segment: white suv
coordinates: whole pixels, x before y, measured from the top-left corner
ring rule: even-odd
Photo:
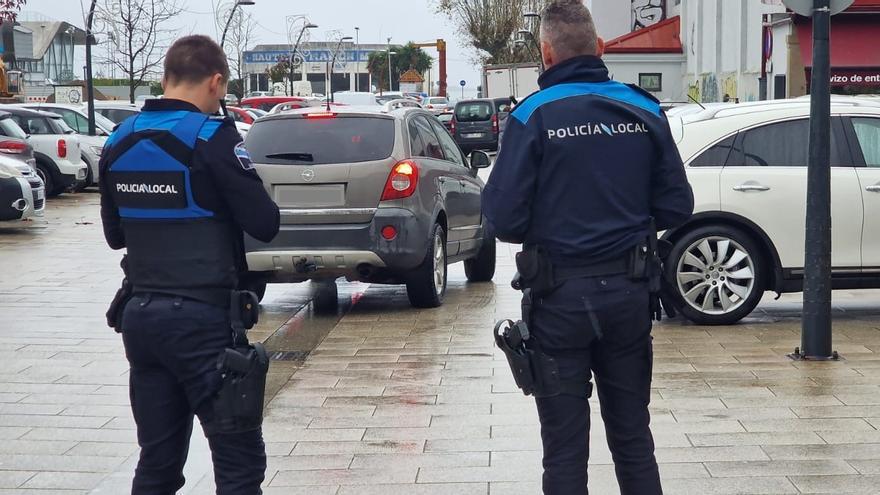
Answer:
[[[704,109],[694,105],[672,109],[668,117],[695,194],[695,214],[687,224],[663,235],[674,244],[665,268],[672,296],[686,318],[701,324],[733,324],[749,314],[757,305],[766,289],[779,293],[801,291],[803,286],[809,121],[809,98],[740,104],[715,105]],[[847,97],[832,98],[832,257],[833,289],[880,288],[880,194],[880,101]]]

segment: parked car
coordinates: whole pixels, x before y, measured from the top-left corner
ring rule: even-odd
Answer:
[[[481,214],[480,199],[484,184],[477,175],[477,169],[489,166],[489,156],[479,152],[468,160],[442,125],[428,112],[418,108],[362,107],[341,107],[329,113],[321,109],[303,109],[266,116],[256,121],[245,143],[262,180],[281,209],[281,232],[270,244],[246,239],[247,261],[252,273],[247,286],[261,295],[267,282],[333,281],[339,277],[373,283],[406,284],[409,300],[416,307],[433,307],[441,304],[446,290],[447,264],[463,261],[469,281],[490,281],[495,272],[495,241]]]
[[[259,97],[251,97],[242,99],[238,106],[242,108],[257,108],[268,112],[274,107],[280,103],[293,102],[301,102],[302,107],[308,106],[307,104],[308,98],[302,97],[278,96],[261,96]]]
[[[274,93],[270,91],[251,91],[244,96],[244,98],[265,97],[270,97],[274,95]]]
[[[228,113],[236,122],[240,122],[246,124],[252,124],[256,118],[247,110],[239,107],[229,106],[227,108]]]
[[[11,113],[0,110],[0,154],[16,159],[25,163],[36,173],[36,164],[33,147],[29,142],[27,134],[15,123]]]
[[[333,101],[338,104],[354,106],[381,106],[379,99],[379,95],[369,92],[341,91],[333,93]],[[401,98],[398,96],[394,98]]]
[[[493,99],[476,99],[462,100],[456,103],[452,123],[452,133],[457,142],[466,153],[476,149],[494,151],[498,149],[499,138],[502,122],[509,115],[512,106],[509,98],[497,98]]]
[[[96,112],[95,116],[96,130],[96,135],[91,137],[88,133],[88,123],[87,106],[53,103],[22,104],[24,108],[55,113],[61,116],[64,120],[79,136],[82,158],[88,166],[88,173],[83,187],[97,185],[99,176],[99,161],[107,138],[112,132],[115,126],[113,122]]]
[[[449,109],[449,102],[448,98],[444,97],[429,97],[424,99],[421,103],[424,108],[436,114],[441,114],[445,112]]]
[[[268,112],[261,109],[255,108],[245,108],[247,109],[243,109],[248,112],[253,118],[255,121],[258,117],[259,118],[268,114]]]
[[[438,119],[451,134],[452,132],[452,127],[453,113],[449,112],[445,112],[438,115],[437,116]]]
[[[238,96],[232,93],[227,93],[224,98],[225,102],[229,105],[236,105],[240,102]]]
[[[688,223],[663,235],[674,244],[666,262],[666,276],[673,298],[685,317],[700,324],[733,324],[752,312],[766,290],[782,293],[803,291],[805,228],[809,126],[809,98],[713,106],[705,109],[675,108],[669,120],[695,194],[696,212]],[[833,225],[832,284],[833,289],[880,288],[880,199],[880,102],[850,97],[834,97],[832,102],[831,191]]]
[[[44,183],[47,196],[55,196],[86,181],[88,168],[82,158],[78,136],[64,121],[61,116],[57,114],[32,110],[16,106],[8,105],[0,109],[9,112],[18,126],[29,135],[28,142],[33,146],[37,172]]]
[[[20,226],[22,221],[43,215],[45,204],[45,192],[42,181],[26,163],[0,154],[0,226]]]
[[[118,124],[130,116],[140,113],[142,105],[135,103],[131,103],[119,101],[95,101],[95,108],[96,112],[102,115],[115,124]]]

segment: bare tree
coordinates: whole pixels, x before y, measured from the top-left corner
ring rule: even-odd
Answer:
[[[168,22],[176,18],[183,10],[180,0],[101,0],[96,14],[98,18],[96,32],[107,31],[115,43],[115,54],[108,62],[120,70],[128,81],[130,101],[134,103],[136,88],[143,84],[149,77],[157,75],[164,59],[166,50],[179,31],[168,27]]]
[[[256,22],[251,14],[247,13],[243,13],[241,9],[238,9],[232,20],[226,37],[224,49],[227,55],[230,71],[233,77],[238,83],[233,85],[232,92],[237,94],[239,98],[243,98],[244,86],[244,53],[256,39],[257,28]]]
[[[26,0],[0,0],[0,20],[4,21],[7,20],[13,21],[15,20],[20,9],[26,2]]]
[[[483,63],[511,63],[527,61],[532,59],[527,47],[517,46],[516,41],[518,33],[522,29],[530,30],[529,21],[523,18],[523,14],[530,11],[538,11],[548,0],[437,0],[438,10],[451,18],[456,24],[460,33],[467,44],[474,47],[478,52],[478,60]]]

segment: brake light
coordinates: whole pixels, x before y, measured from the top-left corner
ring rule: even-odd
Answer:
[[[434,106],[430,104],[428,105],[427,106],[428,109],[433,109],[434,107]]]
[[[309,113],[305,115],[306,118],[311,119],[334,118],[335,118],[337,114],[333,112],[317,112],[315,113]]]
[[[390,241],[397,237],[397,229],[393,226],[385,226],[381,231],[383,238]]]
[[[0,153],[9,154],[21,154],[25,151],[27,146],[23,142],[13,141],[0,141]]]
[[[451,132],[453,135],[456,131],[456,119],[454,118],[450,120],[450,126]]]
[[[492,132],[496,134],[498,134],[499,130],[498,119],[497,114],[493,114],[492,117]]]
[[[400,199],[409,197],[413,195],[417,186],[419,173],[417,165],[413,162],[408,160],[404,160],[396,164],[389,175],[380,201]]]
[[[59,139],[57,145],[57,153],[59,158],[66,158],[67,154],[67,144],[65,140],[63,139]]]

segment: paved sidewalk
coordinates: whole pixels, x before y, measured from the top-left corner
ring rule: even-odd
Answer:
[[[266,494],[454,494],[540,494],[540,440],[534,403],[517,392],[502,354],[493,348],[490,329],[496,319],[513,316],[518,312],[518,295],[503,284],[513,272],[509,246],[502,246],[497,286],[467,286],[455,271],[445,307],[437,310],[410,310],[404,292],[373,287],[329,335],[271,404],[265,426],[271,457]],[[655,328],[655,367],[652,410],[657,453],[666,494],[697,494],[880,493],[880,354],[880,332],[875,318],[860,305],[858,297],[841,292],[834,346],[847,360],[833,363],[795,363],[784,356],[799,344],[799,319],[797,298],[768,305],[746,324],[725,328],[702,328],[673,321]],[[590,492],[602,495],[618,493],[597,404],[594,399]]]

